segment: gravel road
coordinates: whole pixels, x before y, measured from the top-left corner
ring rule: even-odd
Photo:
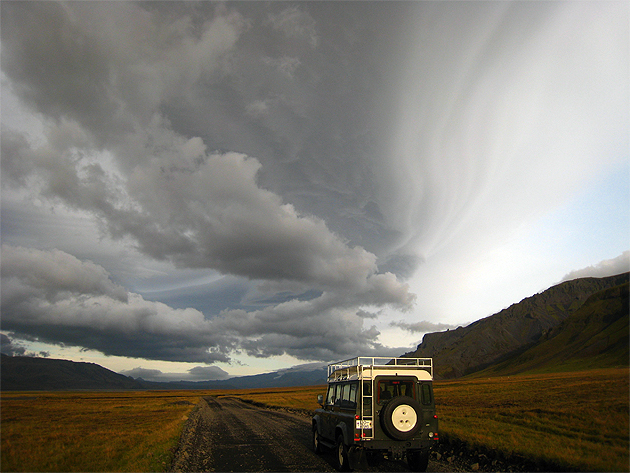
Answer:
[[[313,451],[311,445],[311,416],[303,413],[284,410],[260,408],[237,399],[224,397],[205,397],[191,414],[185,425],[177,452],[171,468],[172,472],[200,472],[204,471],[243,472],[293,471],[298,472],[316,471],[327,472],[335,471],[333,454],[329,451],[317,456]],[[376,468],[365,471],[409,471],[405,462],[384,461]],[[453,465],[446,466],[443,462],[429,461],[429,471],[454,471]]]

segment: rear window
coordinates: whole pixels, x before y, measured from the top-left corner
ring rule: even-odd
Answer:
[[[388,379],[386,380],[379,380],[377,388],[377,401],[379,404],[399,396],[407,396],[415,399],[416,395],[414,387],[416,383],[412,380],[394,380]]]

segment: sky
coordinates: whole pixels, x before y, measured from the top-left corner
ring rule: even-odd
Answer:
[[[469,324],[569,278],[618,274],[630,270],[629,3],[620,1],[473,2],[384,1],[362,2],[1,2],[1,12],[1,336],[3,352],[94,362],[118,372],[147,379],[218,379],[358,356],[396,356],[415,349],[424,334]]]

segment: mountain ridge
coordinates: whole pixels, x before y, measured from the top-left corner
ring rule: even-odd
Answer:
[[[591,295],[578,310],[573,313],[558,326],[549,330],[540,341],[520,354],[477,373],[474,375],[507,375],[525,372],[572,371],[583,369],[595,369],[603,367],[627,366],[630,354],[629,317],[629,284],[627,283],[600,291]]]
[[[581,278],[561,283],[512,305],[498,313],[477,321],[465,327],[460,327],[455,330],[426,334],[416,350],[402,355],[410,357],[429,357],[434,359],[435,372],[436,379],[447,379],[460,377],[476,372],[520,354],[533,346],[551,330],[557,327],[588,300],[590,296],[598,292],[628,283],[630,272],[603,278]]]

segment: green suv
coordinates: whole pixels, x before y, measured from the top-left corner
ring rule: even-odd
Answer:
[[[406,459],[411,469],[415,471],[426,471],[430,450],[438,439],[438,423],[433,396],[432,381],[433,375],[432,358],[357,357],[328,365],[328,388],[326,396],[318,395],[318,403],[323,407],[316,409],[312,420],[313,446],[316,453],[320,453],[323,445],[334,449],[339,471],[348,471],[366,462],[370,466],[376,465],[384,458],[396,460]]]

